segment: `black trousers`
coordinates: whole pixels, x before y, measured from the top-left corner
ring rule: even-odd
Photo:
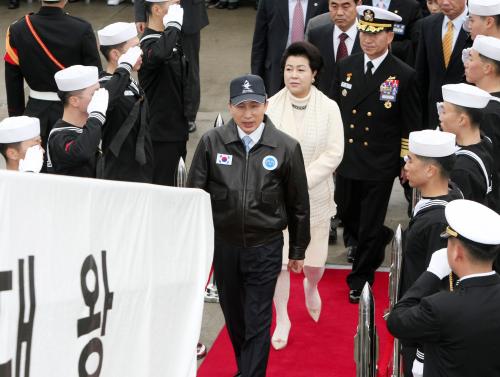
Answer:
[[[40,121],[40,135],[42,139],[42,147],[46,150],[46,145],[49,134],[57,120],[61,119],[63,114],[63,107],[62,102],[54,101],[49,101],[34,99],[29,97],[24,114],[25,115],[38,118]]]
[[[188,121],[195,121],[197,113],[199,109],[200,101],[200,87],[199,64],[200,38],[200,32],[192,34],[182,34],[183,42],[183,49],[189,65],[188,88],[190,101],[186,103],[185,114]]]
[[[153,167],[153,183],[168,186],[174,186],[179,161],[181,157],[185,160],[187,152],[186,147],[187,141],[177,142],[161,142],[153,141],[154,164]]]
[[[282,260],[283,237],[258,247],[239,247],[228,244],[216,238],[214,256],[214,274],[217,284],[220,302],[235,355],[238,367],[243,377],[265,377],[270,347],[270,330],[272,318],[272,307],[273,297],[278,276],[281,270]]]
[[[336,189],[336,202],[340,210],[345,230],[357,245],[357,249],[351,273],[346,277],[350,289],[361,290],[366,282],[373,285],[375,270],[383,263],[385,246],[391,230],[383,226],[394,181],[375,181],[350,179],[337,174]]]

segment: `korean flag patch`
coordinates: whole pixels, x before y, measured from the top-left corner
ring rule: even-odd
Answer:
[[[262,161],[263,167],[267,170],[271,171],[276,169],[278,165],[278,161],[276,157],[269,155],[267,156],[265,156]]]
[[[232,165],[232,161],[233,155],[223,154],[218,153],[217,156],[216,160],[216,164],[227,165]]]

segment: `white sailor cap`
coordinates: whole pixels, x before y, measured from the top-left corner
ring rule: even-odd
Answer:
[[[492,59],[496,61],[500,61],[500,39],[494,37],[488,36],[478,35],[474,40],[472,48],[480,54],[488,58]]]
[[[473,15],[482,16],[491,16],[500,15],[500,0],[469,0],[468,2],[469,14]]]
[[[23,116],[17,116],[4,119],[0,123],[0,144],[7,144],[16,143],[32,139],[40,135],[40,122],[38,118]]]
[[[482,108],[486,107],[488,103],[493,97],[487,92],[475,86],[462,83],[458,84],[448,84],[442,86],[442,90],[443,100],[446,102],[465,107],[470,108]]]
[[[159,3],[169,1],[167,0],[145,0],[146,2],[155,3]]]
[[[449,156],[454,154],[458,148],[456,145],[456,137],[454,134],[437,130],[423,130],[421,131],[414,131],[409,134],[409,151],[414,154],[425,157],[432,157],[436,158]]]
[[[377,33],[383,31],[392,31],[393,29],[394,23],[401,22],[402,18],[398,15],[394,13],[378,7],[361,5],[363,6],[357,6],[356,9],[359,16],[357,26],[360,31],[367,33]]]
[[[445,215],[448,226],[442,236],[446,238],[453,237],[460,238],[484,245],[500,245],[500,215],[489,208],[481,204],[474,201],[462,199],[452,201],[445,206]]]
[[[61,91],[67,92],[79,90],[87,88],[97,83],[98,83],[98,68],[94,66],[73,65],[73,66],[64,69],[57,72],[54,76],[58,89]]]
[[[127,41],[137,36],[137,31],[136,27],[134,23],[116,22],[105,27],[97,32],[100,46],[110,46],[119,44]]]

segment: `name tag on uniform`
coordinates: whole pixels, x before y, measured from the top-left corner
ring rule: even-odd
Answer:
[[[233,155],[223,154],[218,153],[217,156],[216,160],[216,164],[227,165],[232,165],[232,161]]]
[[[383,101],[396,102],[397,95],[399,87],[399,80],[393,79],[394,78],[389,78],[382,83],[380,87],[380,100]]]
[[[393,28],[393,32],[396,34],[400,35],[404,35],[405,31],[405,29],[406,25],[402,24],[394,24]]]
[[[352,84],[345,82],[341,82],[341,87],[343,88],[350,89],[352,88]]]

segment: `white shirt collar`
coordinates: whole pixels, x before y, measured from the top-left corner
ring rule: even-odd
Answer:
[[[353,41],[356,39],[357,33],[357,21],[346,31],[345,32],[352,41]],[[334,39],[339,39],[337,38],[341,35],[340,34],[344,33],[336,24],[334,27]]]
[[[387,56],[389,51],[388,52],[388,48],[385,53],[379,57],[374,59],[370,59],[365,53],[364,56],[364,71],[366,71],[366,65],[370,60],[373,64],[372,73],[374,74],[380,65],[384,60]]]
[[[466,5],[463,12],[463,13],[457,17],[453,20],[452,21],[454,28],[455,31],[460,32],[460,30],[466,18],[468,13],[468,9]],[[443,21],[443,30],[447,31],[447,25],[450,20],[445,14]]]
[[[460,282],[464,281],[463,280],[472,278],[481,277],[490,276],[496,274],[496,271],[489,271],[491,272],[480,273],[467,275],[459,279]]]
[[[248,136],[252,139],[252,143],[250,143],[250,148],[257,144],[261,137],[264,130],[265,123],[263,122],[250,134],[246,134],[238,125],[237,127],[238,135],[241,140],[244,136]]]

